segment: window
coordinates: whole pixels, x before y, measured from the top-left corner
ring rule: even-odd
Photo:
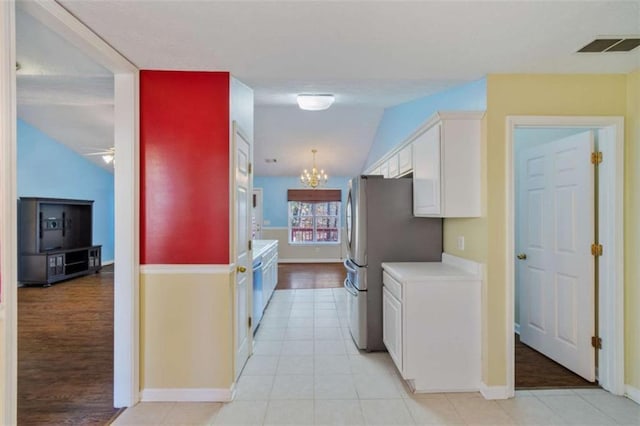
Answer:
[[[288,204],[288,213],[289,243],[296,244],[340,244],[341,201],[341,189],[321,189],[310,190],[290,189],[287,194]]]
[[[289,242],[295,244],[340,243],[340,207],[341,203],[338,201],[289,201]]]

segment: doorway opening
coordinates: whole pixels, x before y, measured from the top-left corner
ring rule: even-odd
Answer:
[[[138,338],[138,288],[139,243],[137,234],[139,217],[137,172],[138,162],[138,69],[55,2],[7,2],[0,5],[0,16],[3,21],[1,42],[4,54],[0,59],[3,69],[8,71],[0,77],[0,89],[5,95],[0,106],[0,118],[3,130],[0,136],[0,149],[3,153],[0,184],[0,191],[3,221],[0,230],[0,247],[17,247],[17,211],[16,200],[18,196],[16,164],[16,132],[17,124],[16,105],[15,16],[17,8],[27,13],[113,74],[113,99],[115,163],[119,166],[114,179],[114,224],[116,240],[113,254],[118,267],[114,275],[114,293],[113,407],[133,406],[138,400]],[[1,250],[0,255],[3,283],[0,304],[0,316],[3,320],[0,338],[7,343],[0,354],[6,384],[0,391],[3,423],[15,424],[17,416],[17,262],[16,250]]]
[[[114,167],[112,157],[101,158],[114,150],[114,75],[20,7],[16,7],[16,15],[17,195],[19,199],[18,244],[17,337],[17,419],[19,423],[76,423],[84,421],[108,422],[117,411],[113,406],[114,236]]]
[[[507,122],[508,195],[509,218],[507,252],[514,254],[513,261],[507,264],[508,320],[514,327],[508,331],[508,394],[513,395],[514,389],[600,386],[616,395],[623,393],[622,278],[622,177],[623,121],[617,117],[508,117]],[[606,246],[602,256],[591,256],[591,244]],[[601,152],[605,161],[596,165],[591,164],[591,152]],[[602,338],[608,344],[599,349],[591,347],[592,339]]]

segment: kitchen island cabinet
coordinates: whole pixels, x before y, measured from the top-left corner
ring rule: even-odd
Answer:
[[[391,357],[402,376],[415,392],[458,392],[477,391],[480,386],[480,341],[481,337],[480,320],[481,268],[480,264],[443,253],[442,262],[407,262],[383,263],[383,339]]]

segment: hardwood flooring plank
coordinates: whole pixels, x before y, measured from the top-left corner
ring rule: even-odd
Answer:
[[[278,281],[276,289],[303,289],[326,288],[337,288],[342,287],[346,276],[346,271],[342,263],[287,263],[285,264],[278,264]]]
[[[519,335],[515,334],[515,385],[516,389],[538,389],[563,388],[598,387],[598,383],[591,383],[559,364],[528,346],[520,342]]]
[[[36,286],[18,288],[18,424],[23,425],[50,425],[54,424],[93,425],[105,425],[119,411],[113,407],[113,266],[107,266],[99,273],[55,284],[47,288]]]

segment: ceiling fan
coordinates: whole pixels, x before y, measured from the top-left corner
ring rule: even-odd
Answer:
[[[110,164],[114,163],[115,155],[115,147],[111,147],[107,149],[97,148],[99,151],[92,152],[84,154],[84,155],[89,156],[101,156],[101,157],[106,164]]]

